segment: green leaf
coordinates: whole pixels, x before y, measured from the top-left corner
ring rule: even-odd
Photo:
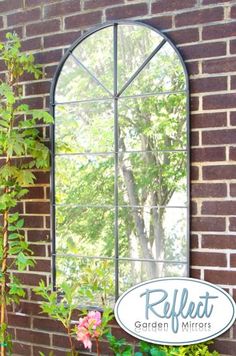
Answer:
[[[17,221],[16,225],[17,229],[21,229],[24,225],[24,219],[21,219]]]

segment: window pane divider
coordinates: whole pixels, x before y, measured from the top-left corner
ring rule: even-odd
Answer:
[[[144,151],[138,150],[118,151],[118,154],[137,154],[154,153],[158,153],[158,152],[162,153],[169,152],[171,153],[186,152],[187,154],[188,150],[186,149],[166,149],[164,150],[160,150]],[[55,153],[55,156],[83,156],[98,155],[103,156],[110,155],[114,155],[117,153],[114,151],[110,151],[106,152],[79,152],[59,153]]]
[[[138,261],[145,262],[157,263],[174,264],[187,264],[187,261],[166,260],[164,259],[159,260],[153,259],[134,257],[119,257],[119,261],[133,261],[140,262]],[[65,254],[55,253],[54,255],[61,258],[69,257],[73,257],[76,259],[95,259],[99,260],[99,259],[112,261],[116,261],[116,258],[114,257],[98,256],[89,256],[73,254]]]
[[[100,86],[111,96],[112,96],[112,93],[100,82],[86,66],[72,53],[74,52],[70,52],[71,55],[75,62],[83,68],[93,79],[96,83]]]

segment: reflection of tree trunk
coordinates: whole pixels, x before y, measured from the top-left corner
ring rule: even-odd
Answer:
[[[121,168],[128,195],[130,206],[131,204],[131,209],[137,233],[137,234],[141,249],[143,258],[153,259],[153,256],[148,245],[148,238],[145,231],[145,226],[143,218],[141,213],[139,209],[134,207],[136,207],[139,205],[138,199],[135,192],[135,185],[134,178],[132,170],[128,168],[123,160],[119,163],[121,163]],[[156,267],[154,263],[148,263],[148,275],[151,279],[156,277]]]

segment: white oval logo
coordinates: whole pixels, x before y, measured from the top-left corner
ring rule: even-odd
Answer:
[[[214,285],[204,281],[190,278],[176,278],[174,277],[157,279],[138,284],[127,291],[119,298],[115,306],[115,317],[120,326],[128,333],[140,339],[153,343],[164,345],[189,345],[213,339],[223,333],[234,323],[236,316],[235,302],[224,290]]]

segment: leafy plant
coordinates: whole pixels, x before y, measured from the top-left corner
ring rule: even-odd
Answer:
[[[66,283],[62,283],[60,287],[57,291],[52,291],[51,286],[46,286],[42,280],[38,287],[34,288],[35,293],[41,296],[44,300],[41,305],[41,308],[43,312],[49,315],[52,319],[57,320],[62,323],[62,324],[66,330],[68,337],[70,345],[71,351],[71,356],[75,356],[77,355],[74,344],[73,340],[73,336],[74,332],[71,327],[72,321],[71,322],[73,312],[75,311],[78,305],[73,301],[75,297],[73,296],[77,294],[77,290],[76,286],[71,286]],[[61,298],[59,299],[58,295],[61,295]]]
[[[133,355],[133,350],[131,345],[127,344],[127,342],[124,338],[120,339],[118,339],[110,333],[107,333],[106,335],[107,341],[108,339],[110,349],[114,352],[114,355],[119,356],[129,356]]]
[[[99,342],[102,336],[108,332],[108,323],[113,318],[112,309],[105,307],[102,314],[102,318],[100,312],[89,312],[86,310],[82,311],[79,319],[79,323],[76,323],[74,327],[72,325],[72,315],[78,310],[78,296],[84,296],[84,291],[82,287],[77,284],[72,285],[66,282],[62,283],[56,291],[52,291],[51,286],[46,286],[42,280],[38,287],[34,288],[35,293],[43,298],[41,306],[42,311],[48,314],[51,318],[59,321],[64,327],[67,333],[70,346],[70,355],[75,356],[79,354],[75,349],[75,339],[84,342],[85,347],[91,347],[91,339],[96,341],[97,355],[100,355]],[[98,323],[94,323],[96,314],[99,315]],[[87,292],[88,288],[86,288]]]
[[[209,349],[209,345],[212,344],[212,341],[192,345],[182,346],[163,346],[151,344],[143,341],[139,342],[140,352],[135,354],[135,356],[219,356],[219,354],[216,350],[211,352]]]
[[[0,56],[5,65],[6,73],[5,75],[6,79],[0,81],[0,154],[2,157],[0,171],[0,213],[3,217],[0,229],[0,290],[1,312],[0,328],[1,356],[5,356],[7,352],[11,355],[11,342],[10,334],[7,333],[7,305],[14,303],[18,303],[21,297],[24,297],[25,293],[20,280],[11,271],[12,266],[19,271],[23,271],[30,267],[34,266],[34,261],[32,257],[32,253],[22,231],[24,225],[24,221],[17,211],[17,205],[25,196],[28,192],[28,187],[34,184],[35,178],[32,169],[47,168],[49,164],[49,151],[40,135],[40,131],[36,127],[39,121],[48,124],[52,123],[52,116],[43,110],[31,110],[30,107],[22,102],[22,92],[19,82],[24,73],[31,73],[37,80],[41,74],[40,66],[35,63],[33,54],[26,54],[21,51],[21,42],[16,34],[7,33],[5,43],[0,43]]]

